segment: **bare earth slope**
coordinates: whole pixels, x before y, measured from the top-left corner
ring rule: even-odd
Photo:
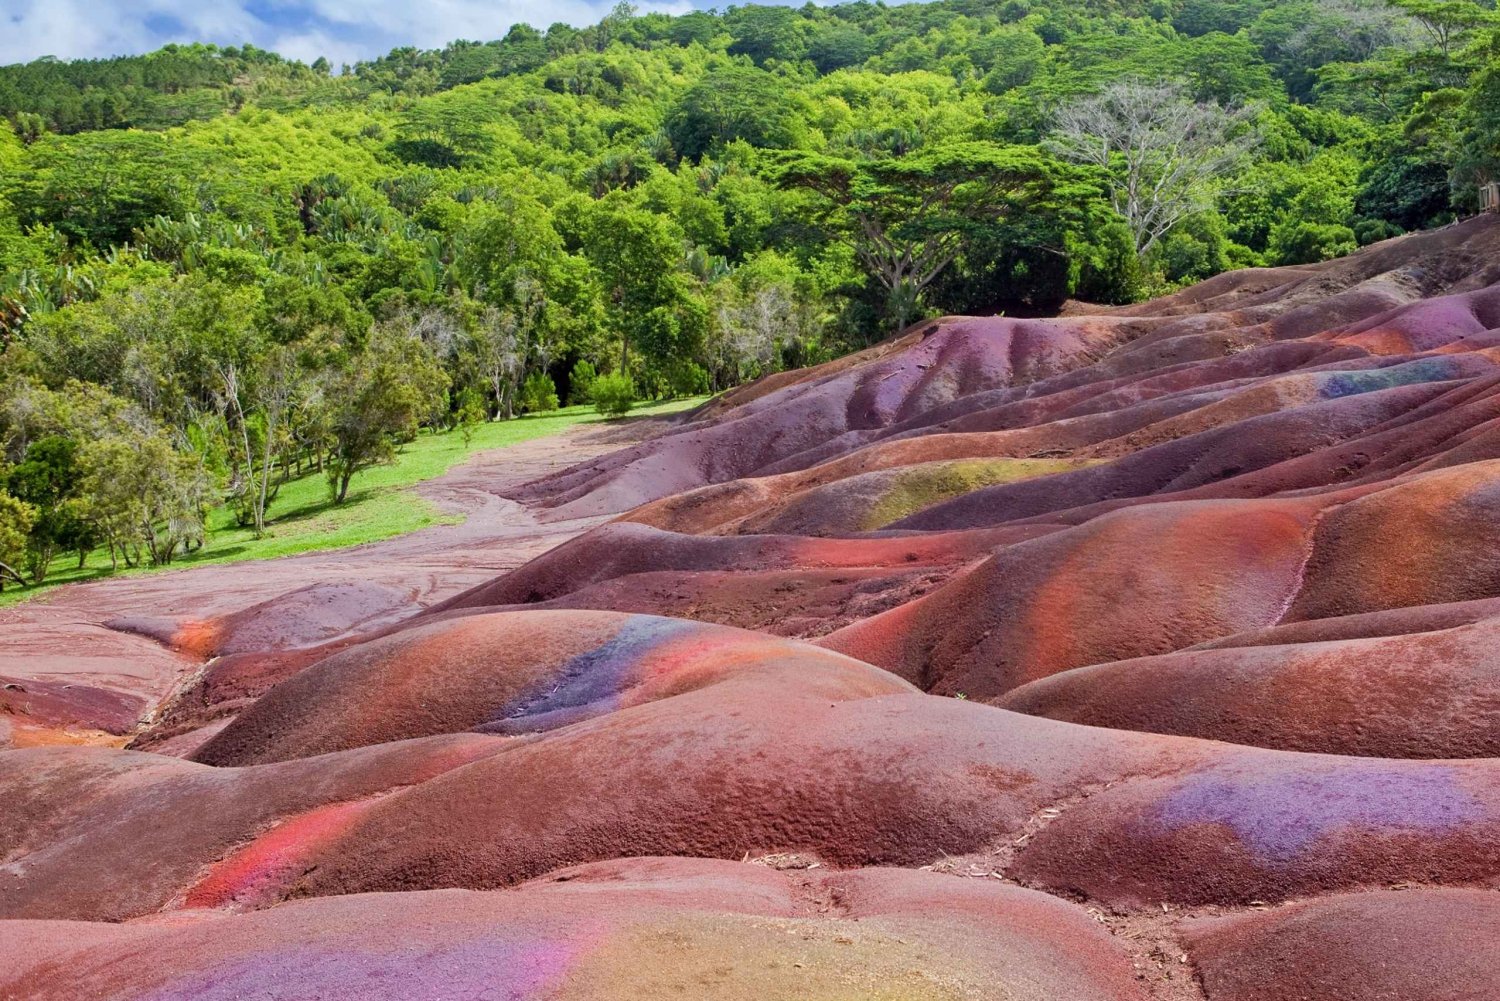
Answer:
[[[1500,995],[1500,217],[1394,240],[1324,265],[1227,274],[1153,303],[1042,320],[942,317],[849,359],[745,387],[637,441],[542,442],[475,463],[437,486],[476,514],[467,524],[343,553],[80,587],[0,620],[9,742],[0,765],[0,998],[692,998],[1480,1001]],[[126,747],[25,746],[107,739]]]
[[[636,418],[605,430],[582,425],[561,435],[476,454],[468,462],[417,489],[443,510],[468,516],[466,521],[358,547],[277,559],[176,570],[54,589],[40,598],[0,609],[0,685],[0,746],[83,741],[121,745],[210,657],[305,646],[407,617],[413,608],[435,602],[521,564],[598,521],[542,522],[502,494],[506,488],[662,430],[663,421]]]

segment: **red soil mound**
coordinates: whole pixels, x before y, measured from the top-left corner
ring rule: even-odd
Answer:
[[[543,505],[559,518],[618,512],[690,487],[741,477],[844,432],[891,424],[968,394],[1005,385],[1025,384],[1082,364],[1119,338],[1124,323],[1100,318],[1068,322],[953,317],[922,324],[896,342],[901,349],[812,381],[794,383],[731,409],[716,421],[695,423],[679,433],[537,482],[514,496]]]
[[[125,617],[109,622],[111,628],[148,635],[179,650],[204,658],[251,652],[257,653],[310,646],[356,630],[367,630],[385,620],[398,617],[408,609],[414,596],[413,590],[360,582],[308,585],[233,613],[204,620],[182,621],[143,617]]]
[[[865,664],[805,645],[769,639],[758,634],[677,619],[598,612],[520,611],[452,618],[405,630],[338,652],[277,686],[194,754],[195,760],[214,765],[260,764],[412,738],[469,731],[513,735],[551,730],[623,708],[690,691],[755,671],[763,684],[814,685],[819,697],[838,700],[909,691],[896,679]]]
[[[772,536],[724,539],[671,533],[626,522],[604,525],[548,553],[517,570],[430,608],[429,614],[454,610],[542,602],[561,597],[588,585],[646,572],[715,570],[755,572],[911,566],[958,565],[984,554],[998,544],[1043,534],[1041,529],[1022,529],[925,535],[896,538],[844,540]]]
[[[452,891],[373,895],[299,902],[255,914],[122,926],[17,921],[0,945],[0,992],[8,997],[150,1001],[318,998],[570,999],[691,997],[743,1001],[773,997],[864,999],[1035,999],[1039,1001],[1132,1001],[1145,998],[1124,951],[1081,908],[1023,889],[920,873],[874,870],[829,874],[781,873],[756,865],[674,859],[636,859],[571,869],[505,894]]]
[[[1012,690],[995,703],[1007,709],[1090,725],[1193,736],[1292,750],[1383,757],[1459,758],[1500,756],[1500,620],[1492,619],[1453,628],[1375,638],[1192,650],[1155,657],[1101,664],[1060,673]]]
[[[1195,740],[1081,727],[934,696],[849,692],[842,667],[823,662],[795,686],[775,667],[741,671],[713,684],[526,738],[472,736],[387,744],[272,765],[220,769],[117,751],[16,751],[0,756],[0,793],[13,810],[0,837],[11,879],[0,888],[4,916],[115,920],[174,906],[265,906],[291,897],[450,887],[493,888],[524,881],[573,862],[645,854],[738,858],[793,852],[833,865],[933,865],[971,854],[984,868],[1035,887],[1119,906],[1240,904],[1407,880],[1486,886],[1500,876],[1500,762],[1405,762],[1268,751]]]
[[[1284,900],[1345,887],[1374,887],[1413,882],[1492,885],[1500,855],[1494,806],[1500,793],[1500,774],[1495,761],[1425,763],[1264,752],[1237,756],[1188,774],[1119,783],[1068,810],[1030,842],[1011,871],[1023,883],[1135,909],[1160,901],[1183,905]]]
[[[43,748],[0,752],[0,859],[0,917],[59,917],[113,921],[156,911],[182,899],[209,864],[224,858],[269,826],[333,803],[355,803],[414,783],[504,749],[498,738],[470,735],[365,748],[339,755],[249,769],[220,770],[157,755],[105,749]]]
[[[1410,606],[1462,601],[1500,595],[1500,461],[1482,461],[1426,473],[1342,505],[1321,519],[1304,587],[1287,613],[1290,621],[1322,618]]]
[[[1332,896],[1278,909],[1217,920],[1188,923],[1184,933],[1207,997],[1215,1001],[1254,1001],[1274,997],[1316,998],[1320,1001],[1364,1001],[1375,998],[1399,998],[1403,1001],[1453,1001],[1500,996],[1500,900],[1494,892],[1425,889],[1399,893],[1379,892]]]
[[[1004,547],[971,572],[924,598],[842,629],[819,643],[890,670],[930,691],[988,699],[1037,678],[1084,665],[1165,652],[1278,621],[1297,592],[1317,506],[1314,500],[1242,502],[1212,501],[1131,507],[1040,539]]]
[[[124,735],[132,732],[148,707],[142,699],[107,689],[71,685],[53,681],[9,678],[0,674],[0,719],[10,719],[13,725],[41,731],[53,731],[67,727],[96,728],[113,735]]]

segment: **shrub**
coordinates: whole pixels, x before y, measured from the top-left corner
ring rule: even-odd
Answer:
[[[678,396],[706,395],[710,387],[710,379],[706,370],[695,362],[684,360],[678,360],[669,365],[667,373],[669,386],[672,393]]]
[[[455,399],[456,408],[452,417],[453,424],[460,430],[465,448],[469,447],[476,427],[487,420],[486,402],[482,393],[473,387],[465,387]]]
[[[593,386],[597,378],[597,373],[593,364],[586,360],[580,360],[572,368],[569,378],[569,404],[577,404],[591,402]]]
[[[558,410],[559,402],[554,382],[546,372],[538,371],[528,375],[523,384],[520,395],[520,402],[524,411],[533,413]]]
[[[1362,247],[1402,235],[1403,231],[1398,225],[1382,219],[1362,219],[1355,223],[1353,228],[1358,244]]]
[[[1357,239],[1354,231],[1343,225],[1291,221],[1272,230],[1270,251],[1278,265],[1291,265],[1315,263],[1345,255],[1357,249]]]
[[[592,392],[596,410],[600,414],[612,417],[620,416],[628,412],[634,400],[636,391],[633,383],[629,376],[622,373],[611,373],[597,378],[593,383]]]

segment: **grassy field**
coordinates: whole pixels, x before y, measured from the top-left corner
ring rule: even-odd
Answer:
[[[366,470],[355,477],[345,504],[332,506],[325,477],[314,473],[284,484],[270,509],[266,535],[257,541],[250,529],[237,526],[227,507],[210,511],[205,545],[194,554],[174,560],[172,568],[271,558],[306,552],[342,548],[396,536],[436,524],[461,522],[462,516],[445,515],[411,489],[415,484],[437,477],[475,453],[552,435],[578,424],[602,423],[604,419],[587,406],[573,406],[549,413],[478,425],[467,448],[459,431],[423,435],[403,448],[395,464]],[[128,573],[147,573],[159,568],[111,571],[108,552],[102,548],[92,553],[80,569],[76,553],[56,558],[45,584],[22,589],[8,586],[0,594],[0,605],[12,604],[43,593],[57,585]],[[700,404],[705,398],[700,397],[633,409],[630,416],[669,414]]]

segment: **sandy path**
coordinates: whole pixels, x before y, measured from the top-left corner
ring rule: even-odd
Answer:
[[[466,520],[356,547],[272,559],[170,571],[57,587],[30,601],[0,611],[0,746],[55,742],[124,742],[103,730],[125,731],[160,702],[201,660],[150,638],[108,626],[122,617],[146,617],[182,624],[228,615],[312,585],[344,585],[335,598],[322,600],[311,622],[293,623],[313,642],[394,620],[517,566],[604,520],[597,518],[540,524],[523,506],[498,495],[505,489],[652,435],[668,427],[666,420],[644,418],[611,427],[576,426],[558,435],[476,453],[467,462],[417,487],[419,493],[447,512],[467,515]]]

